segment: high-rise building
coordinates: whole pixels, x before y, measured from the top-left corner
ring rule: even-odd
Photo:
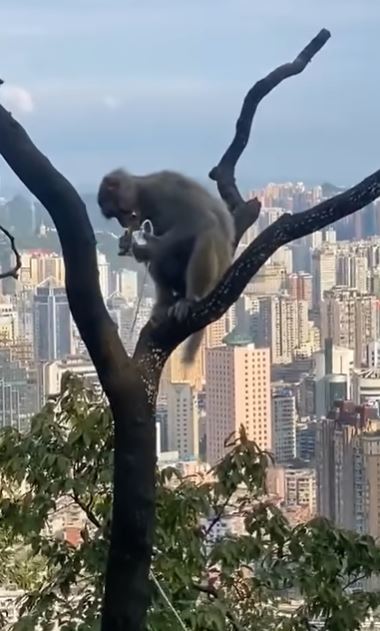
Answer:
[[[301,466],[297,463],[285,467],[285,501],[288,506],[307,506],[309,513],[311,519],[316,513],[317,502],[316,483],[316,471],[313,467]]]
[[[234,304],[223,316],[216,321],[212,323],[206,328],[205,335],[205,347],[210,348],[222,345],[224,339],[233,329],[236,323],[236,308]]]
[[[6,303],[0,303],[0,345],[2,340],[6,340],[4,339],[15,341],[19,334],[18,319],[18,314],[13,304],[4,302]]]
[[[24,430],[28,428],[28,424],[31,418],[38,410],[37,379],[36,371],[17,360],[13,360],[10,348],[0,349],[0,427],[12,426],[20,430]]]
[[[324,298],[325,291],[329,290],[336,285],[336,250],[330,244],[314,251],[312,257],[312,273],[314,278],[313,295],[313,304],[315,308],[319,308],[321,300]]]
[[[284,268],[287,274],[291,274],[293,270],[293,253],[292,249],[288,246],[281,246],[268,260],[268,264],[272,264],[277,265]]]
[[[296,428],[296,457],[306,462],[314,463],[316,454],[316,444],[317,422],[308,420],[305,422],[299,423]]]
[[[64,288],[54,287],[48,283],[37,287],[34,298],[33,311],[33,316],[35,351],[35,359],[39,361],[50,361],[63,358],[72,353],[72,320],[66,293]]]
[[[318,434],[319,438],[317,443],[318,463],[317,471],[318,503],[320,514],[326,516],[341,527],[369,534],[377,539],[380,533],[380,420],[372,417],[374,410],[365,406],[356,406],[347,402],[341,405],[336,417],[321,422]]]
[[[276,390],[272,397],[272,417],[273,439],[275,461],[280,464],[287,463],[293,460],[296,455],[296,425],[297,417],[295,396],[291,390],[285,388],[281,390]]]
[[[243,425],[249,438],[253,440],[263,449],[272,449],[271,398],[270,385],[270,349],[256,349],[252,343],[245,346],[233,346],[217,347],[206,350],[206,408],[207,430],[207,460],[212,464],[218,461],[225,453],[224,441],[233,433],[237,433],[241,424]]]
[[[289,274],[287,278],[287,289],[289,294],[292,299],[306,301],[310,310],[312,307],[312,282],[313,278],[311,274],[303,271],[299,271],[301,272]]]
[[[356,289],[362,293],[366,293],[368,288],[368,261],[366,256],[350,251],[346,251],[338,252],[337,257],[337,273],[336,284],[339,286],[346,286]]]
[[[199,419],[196,393],[189,383],[173,383],[168,385],[167,392],[167,429],[168,447],[169,451],[177,451],[181,460],[192,459],[197,458],[199,454]]]
[[[133,301],[137,299],[138,295],[138,276],[136,271],[125,269],[123,269],[118,272],[117,277],[117,285],[118,283],[117,291],[128,301]]]
[[[367,368],[354,371],[352,379],[352,387],[353,399],[356,404],[370,404],[380,410],[380,368]]]
[[[290,363],[293,358],[293,354],[296,348],[308,343],[309,336],[308,306],[306,301],[299,300],[295,300],[287,296],[277,295],[279,296],[269,296],[259,297],[259,307],[258,328],[256,342],[258,346],[263,347],[269,346],[271,350],[272,362],[276,364],[285,363]]]
[[[24,251],[21,255],[21,265],[18,284],[20,287],[34,287],[50,279],[57,287],[64,287],[65,283],[65,269],[63,257],[55,252],[39,249],[41,250],[32,250]]]
[[[105,254],[98,251],[97,254],[97,259],[99,274],[99,280],[101,292],[105,301],[109,297],[110,293],[110,267]]]
[[[72,373],[82,378],[86,386],[93,388],[100,393],[101,388],[96,370],[91,360],[84,357],[76,356],[67,356],[64,359],[41,363],[39,367],[38,383],[39,387],[39,398],[41,407],[45,402],[48,397],[59,393],[61,389],[61,382],[63,375],[67,372]]]
[[[204,381],[204,340],[202,345],[191,364],[185,364],[182,360],[184,348],[182,344],[175,349],[167,361],[163,370],[160,383],[160,393],[167,396],[167,390],[170,384],[177,383],[187,383],[197,392],[203,389]]]
[[[366,294],[362,294],[355,289],[336,287],[326,292],[321,307],[321,326],[322,338],[332,338],[334,344],[353,349],[355,353],[354,361],[357,368],[366,361],[366,348],[368,343],[376,340],[379,335],[379,307],[377,299],[373,296]]]
[[[272,263],[273,264],[268,263],[262,266],[249,284],[245,293],[249,293],[259,295],[270,295],[275,294],[283,290],[286,285],[286,280],[287,272],[285,266]]]
[[[354,350],[338,346],[333,343],[333,339],[329,338],[324,341],[325,349],[313,355],[314,365],[313,377],[315,381],[315,401],[316,407],[315,412],[318,417],[325,416],[330,410],[333,403],[337,400],[345,400],[350,396],[351,388],[351,377],[354,366]]]
[[[380,341],[374,341],[367,344],[366,351],[366,358],[367,356],[366,365],[369,369],[370,368],[380,367]]]

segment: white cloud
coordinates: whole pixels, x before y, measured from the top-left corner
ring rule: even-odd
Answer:
[[[116,97],[111,95],[108,95],[103,98],[103,103],[107,108],[111,110],[115,110],[121,107],[122,103],[121,100]]]
[[[8,84],[4,84],[0,89],[0,99],[3,105],[12,112],[13,111],[20,113],[31,113],[34,109],[34,102],[31,93],[21,86]]]

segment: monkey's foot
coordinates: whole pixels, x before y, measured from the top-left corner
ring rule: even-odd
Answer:
[[[184,298],[177,301],[174,305],[169,308],[168,313],[170,317],[175,317],[178,321],[182,321],[186,319],[190,312],[196,301],[193,298],[192,300]]]

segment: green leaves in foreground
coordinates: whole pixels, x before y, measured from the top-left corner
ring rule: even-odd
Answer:
[[[370,611],[379,607],[379,592],[360,591],[364,580],[376,577],[380,568],[380,551],[371,538],[337,530],[322,518],[292,529],[280,511],[268,501],[265,492],[265,473],[270,460],[242,432],[238,439],[231,440],[229,454],[213,471],[203,475],[184,477],[174,468],[157,471],[157,516],[155,549],[152,567],[155,577],[189,631],[291,631],[310,631],[313,618],[323,619],[325,630],[348,631],[357,629]],[[34,417],[29,432],[22,435],[13,429],[3,430],[0,436],[0,583],[16,586],[26,592],[20,601],[20,617],[13,630],[24,631],[39,628],[46,631],[58,623],[62,631],[94,631],[98,629],[111,509],[113,436],[111,415],[104,402],[75,377],[67,375],[63,382],[61,394]],[[156,631],[179,631],[179,621],[153,582],[153,601],[149,616],[149,629]],[[68,509],[75,512],[80,529],[80,545],[73,545],[62,537],[60,518]],[[289,598],[298,599],[297,605],[289,607]]]

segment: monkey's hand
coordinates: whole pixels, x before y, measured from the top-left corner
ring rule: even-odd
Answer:
[[[137,262],[144,262],[146,263],[151,261],[155,254],[156,247],[159,242],[159,238],[149,234],[150,233],[144,233],[144,242],[142,241],[132,240],[132,244],[131,249],[134,256]]]
[[[199,300],[199,298],[193,297],[192,299],[186,298],[182,298],[169,308],[168,313],[170,317],[174,317],[180,322],[184,321],[188,316],[192,308]]]
[[[131,253],[131,236],[129,232],[130,231],[125,231],[123,235],[120,237],[119,242],[119,256],[123,256],[132,254]]]
[[[133,255],[137,262],[149,262],[151,259],[152,254],[151,252],[151,248],[149,244],[143,244],[133,243],[131,248],[132,252]]]

